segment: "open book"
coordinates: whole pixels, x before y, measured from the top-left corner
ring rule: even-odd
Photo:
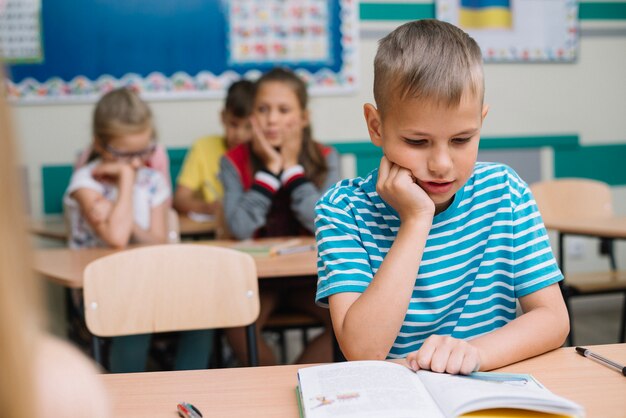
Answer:
[[[584,417],[584,409],[577,404],[552,393],[528,374],[474,373],[469,376],[458,376],[422,371],[415,372],[402,365],[386,361],[353,361],[298,369],[298,392],[302,415],[306,418],[337,417],[383,417],[387,418],[432,417],[454,417],[473,412],[470,416],[543,416],[546,412],[550,415]]]

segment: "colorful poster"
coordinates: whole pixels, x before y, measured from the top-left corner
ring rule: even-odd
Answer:
[[[42,62],[41,31],[40,18],[41,0],[8,0],[3,5],[0,1],[0,55],[7,63]]]
[[[552,61],[571,62],[576,59],[578,46],[578,5],[576,0],[436,0],[436,15],[438,19],[452,23],[467,31],[480,45],[485,61],[498,62],[524,61],[533,62]]]
[[[328,63],[331,57],[330,52],[330,14],[328,9],[330,5],[329,0],[232,0],[229,4],[229,18],[230,64],[273,63],[321,62]]]
[[[148,100],[223,98],[229,85],[240,78],[255,79],[274,65],[286,66],[292,69],[306,82],[312,95],[352,93],[357,88],[358,28],[358,0],[237,0],[174,2],[170,0],[135,0],[128,2],[57,0],[48,7],[40,8],[41,0],[9,0],[9,3],[37,4],[37,25],[27,25],[39,31],[31,34],[33,39],[40,34],[39,51],[45,51],[45,58],[39,62],[18,62],[10,67],[5,83],[8,99],[22,104],[54,102],[93,102],[112,89],[123,86],[133,88]]]

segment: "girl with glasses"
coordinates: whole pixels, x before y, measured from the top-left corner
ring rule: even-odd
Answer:
[[[145,166],[155,149],[153,120],[150,108],[132,90],[121,88],[110,92],[103,96],[96,106],[93,117],[93,132],[92,157],[89,163],[75,171],[65,195],[64,201],[71,229],[70,246],[76,248],[102,246],[122,248],[130,243],[153,244],[166,242],[168,201],[171,193],[165,178],[158,172]]]
[[[108,246],[122,248],[130,244],[158,244],[167,242],[167,218],[171,194],[170,187],[162,174],[147,165],[156,149],[154,124],[151,109],[132,91],[122,87],[105,94],[96,105],[93,116],[93,156],[87,164],[74,172],[64,198],[64,203],[71,230],[70,247],[76,248]],[[145,370],[151,339],[151,334],[144,334],[112,338],[109,354],[109,372],[132,372]],[[175,369],[191,369],[206,368],[211,350],[213,333],[210,329],[181,333],[175,363]],[[83,296],[74,294],[74,302],[79,312],[83,311],[81,304]]]

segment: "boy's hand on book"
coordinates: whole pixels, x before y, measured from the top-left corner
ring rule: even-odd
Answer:
[[[380,163],[376,190],[381,197],[398,212],[402,222],[406,221],[410,218],[420,218],[428,215],[432,219],[435,211],[435,207],[434,203],[423,189],[417,185],[411,171],[392,162],[385,156],[383,156]]]
[[[422,370],[429,370],[440,373],[459,374],[467,375],[475,371],[478,371],[480,367],[480,353],[478,349],[466,341],[447,336],[433,335],[427,338],[420,349],[409,354],[406,359],[408,365],[413,371]]]

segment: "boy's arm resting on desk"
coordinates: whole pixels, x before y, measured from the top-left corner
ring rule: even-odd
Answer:
[[[385,359],[390,350],[403,323],[409,304],[422,256],[432,223],[435,208],[431,199],[415,184],[409,171],[393,164],[383,157],[381,161],[376,188],[380,196],[399,213],[401,222],[397,235],[390,249],[384,257],[379,269],[361,295],[348,292],[331,296],[329,301],[332,321],[341,349],[348,359]],[[320,241],[319,227],[324,227],[325,217],[318,216],[318,246]],[[349,272],[336,271],[332,273],[344,274]],[[331,222],[330,227],[339,227]],[[323,211],[323,203],[318,210]]]
[[[569,333],[569,320],[567,310],[559,287],[556,283],[527,295],[519,299],[523,314],[503,327],[469,342],[481,352],[481,370],[489,370],[513,363],[560,347]]]
[[[404,223],[400,228],[396,239],[370,284],[362,294],[349,292],[336,294],[329,299],[331,317],[338,340],[344,354],[348,360],[369,359],[385,359],[393,344],[405,318],[430,225],[430,220],[420,223]]]
[[[336,330],[341,347],[347,357],[357,359],[385,359],[390,350],[403,323],[410,301],[435,211],[434,203],[416,183],[410,171],[395,164],[383,157],[380,162],[376,190],[382,199],[397,211],[401,221],[397,236],[369,285],[360,297],[338,295],[330,300],[332,322],[337,323]],[[380,324],[375,328],[371,324]]]

